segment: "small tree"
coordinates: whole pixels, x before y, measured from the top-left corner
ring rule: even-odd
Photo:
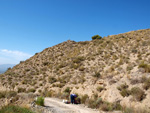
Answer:
[[[99,39],[103,38],[102,37],[98,35],[94,35],[93,37],[92,35],[92,40]]]

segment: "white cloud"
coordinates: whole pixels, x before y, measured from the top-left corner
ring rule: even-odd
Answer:
[[[19,51],[14,51],[5,49],[1,49],[3,50],[0,50],[0,64],[9,63],[13,64],[11,63],[15,64],[13,63],[18,63],[23,60],[25,60],[31,57],[33,55],[30,55],[30,54]]]
[[[31,57],[32,55],[18,51],[13,51],[5,49],[1,50],[0,52],[6,55],[12,56],[15,57]]]

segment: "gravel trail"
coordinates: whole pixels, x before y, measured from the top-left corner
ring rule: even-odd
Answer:
[[[45,103],[44,103],[46,107],[48,112],[51,113],[104,113],[102,112],[101,112],[97,110],[92,109],[84,107],[83,105],[68,104],[63,103],[62,100],[54,98],[45,98]]]

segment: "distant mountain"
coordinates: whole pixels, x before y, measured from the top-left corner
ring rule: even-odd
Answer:
[[[0,74],[5,72],[8,68],[12,68],[12,67],[16,65],[14,64],[3,64],[1,65],[0,66]]]

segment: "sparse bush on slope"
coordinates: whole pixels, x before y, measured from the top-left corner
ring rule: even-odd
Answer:
[[[133,87],[131,90],[131,94],[133,97],[134,98],[138,101],[142,101],[145,97],[146,96],[143,90],[138,87]]]
[[[102,37],[98,35],[94,35],[93,37],[92,35],[92,40],[99,39],[103,38]]]
[[[146,91],[147,90],[150,88],[150,78],[147,78],[144,82],[143,87]]]
[[[141,68],[145,69],[145,72],[150,73],[150,65],[149,65],[145,63],[144,62],[143,60],[139,65],[139,68]]]

